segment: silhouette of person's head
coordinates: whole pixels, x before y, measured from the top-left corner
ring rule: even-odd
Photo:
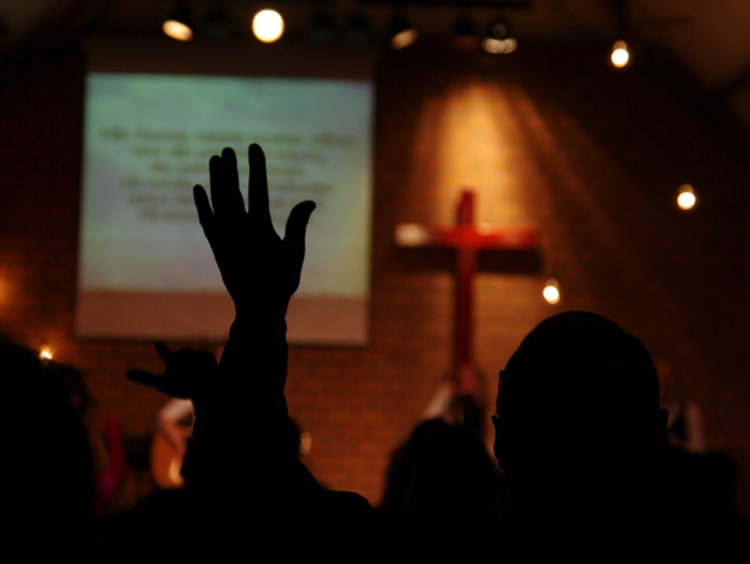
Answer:
[[[609,319],[587,311],[568,311],[550,317],[540,323],[526,336],[501,372],[493,424],[496,432],[494,451],[499,463],[505,471],[510,487],[520,481],[559,490],[583,485],[594,488],[632,466],[634,452],[640,455],[645,448],[665,444],[666,412],[660,409],[658,379],[651,355],[641,342]]]
[[[4,372],[4,384],[7,397],[18,404],[19,409],[13,419],[7,420],[8,429],[3,451],[8,486],[16,493],[9,498],[14,501],[6,505],[6,513],[16,525],[30,527],[46,540],[66,538],[70,534],[70,538],[92,517],[95,495],[95,477],[91,448],[82,416],[88,397],[80,381],[80,375],[76,369],[53,361],[40,360],[37,352],[0,334],[0,364]]]

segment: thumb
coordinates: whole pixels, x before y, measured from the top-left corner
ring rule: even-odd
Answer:
[[[162,360],[166,362],[169,356],[171,356],[172,352],[169,348],[163,341],[158,341],[153,344],[157,353]]]
[[[306,228],[310,217],[316,206],[315,202],[309,200],[298,203],[291,211],[286,222],[284,240],[286,244],[294,248],[300,248],[304,250]]]

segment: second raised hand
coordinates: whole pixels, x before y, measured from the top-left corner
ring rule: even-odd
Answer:
[[[239,185],[236,155],[232,148],[225,148],[220,156],[215,155],[209,160],[210,198],[203,186],[197,185],[193,189],[195,203],[201,225],[212,250],[226,288],[233,300],[238,311],[247,309],[257,314],[259,309],[272,308],[272,314],[285,313],[290,298],[298,288],[304,259],[306,227],[316,203],[309,200],[296,204],[287,218],[284,237],[280,237],[273,227],[270,211],[265,156],[259,144],[251,144],[248,148],[248,158],[250,170],[247,197],[248,206],[246,211]]]

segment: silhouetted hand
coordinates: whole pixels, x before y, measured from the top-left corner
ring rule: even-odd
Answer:
[[[237,311],[246,311],[255,316],[268,313],[285,315],[289,300],[298,287],[305,250],[305,234],[308,221],[316,203],[310,201],[299,202],[291,211],[287,220],[283,239],[275,232],[270,215],[265,156],[259,145],[253,143],[247,148],[250,170],[248,192],[248,206],[246,212],[239,186],[236,157],[233,149],[225,148],[220,156],[213,155],[209,162],[211,203],[205,190],[201,185],[194,186],[194,198],[200,222],[212,250],[226,288],[233,300]]]
[[[129,380],[150,386],[173,397],[193,400],[198,411],[198,404],[207,387],[213,385],[216,377],[218,366],[216,359],[211,352],[186,348],[182,348],[178,351],[172,351],[164,342],[157,342],[154,347],[164,363],[164,373],[160,375],[148,371],[133,369],[127,371],[126,376]]]

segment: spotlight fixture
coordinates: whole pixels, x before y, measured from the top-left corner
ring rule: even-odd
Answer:
[[[308,35],[311,41],[319,43],[325,43],[330,42],[335,39],[336,33],[336,23],[334,18],[328,10],[320,9],[314,14],[308,31]]]
[[[517,41],[510,33],[508,23],[501,19],[493,21],[484,35],[481,40],[481,46],[484,51],[491,54],[509,54],[516,50],[517,46]]]
[[[189,7],[186,0],[179,0],[172,15],[162,23],[162,31],[170,38],[180,41],[189,41],[193,38],[192,22],[192,18]]]
[[[610,60],[612,65],[616,68],[620,69],[625,67],[629,64],[630,58],[630,54],[628,45],[624,40],[620,39],[613,44],[610,54]]]
[[[201,28],[203,35],[210,38],[217,39],[225,38],[231,35],[231,25],[230,20],[223,6],[221,1],[216,1],[206,15]]]
[[[475,46],[477,39],[476,25],[468,13],[462,13],[457,18],[454,25],[452,38],[452,42],[456,47],[463,48],[471,48]]]
[[[347,21],[344,30],[344,35],[350,44],[363,45],[368,43],[370,39],[370,29],[366,17],[361,11],[357,11],[350,16]]]
[[[405,16],[398,14],[392,18],[390,29],[390,41],[392,46],[397,49],[402,49],[412,44],[417,41],[419,34],[417,28],[408,21]]]
[[[278,11],[271,9],[262,9],[255,14],[252,20],[252,30],[255,38],[264,43],[273,43],[279,40],[283,35],[285,26],[284,19]]]

